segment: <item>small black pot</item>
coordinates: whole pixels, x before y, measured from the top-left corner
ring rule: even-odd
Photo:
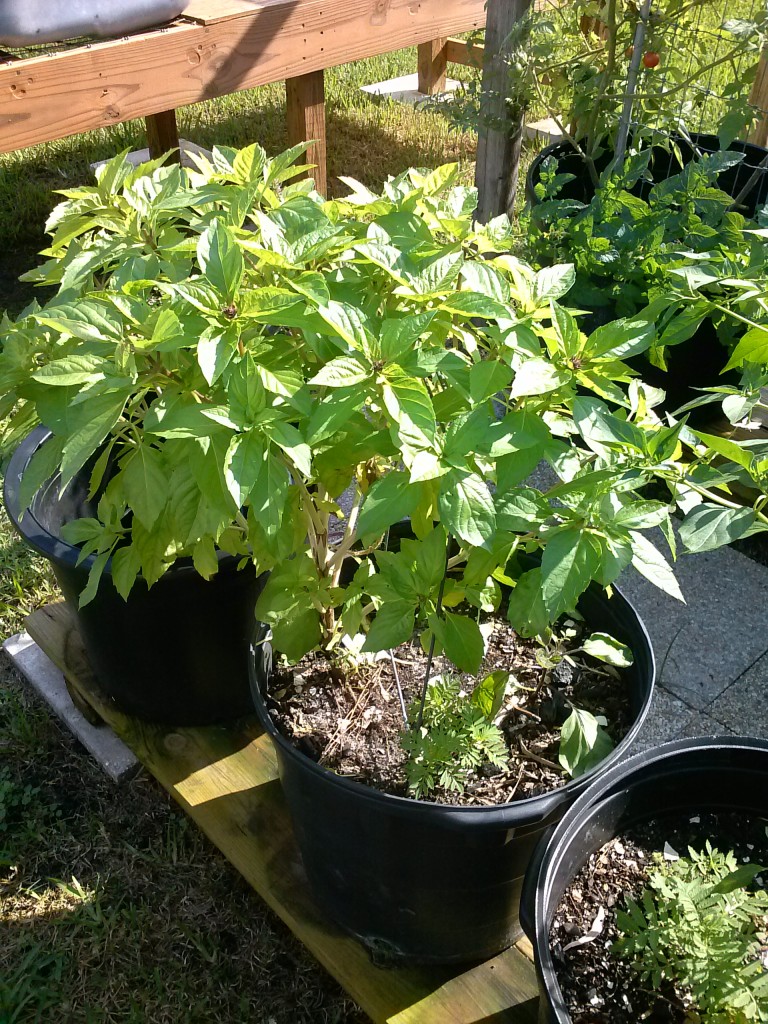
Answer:
[[[583,596],[578,606],[591,628],[607,631],[631,647],[636,660],[627,674],[627,696],[636,720],[625,738],[599,767],[549,794],[493,807],[456,807],[390,795],[336,775],[304,755],[276,729],[267,707],[271,655],[264,626],[255,638],[252,662],[252,687],[255,706],[264,727],[275,744],[282,783],[308,879],[316,899],[341,927],[355,936],[381,961],[456,962],[488,958],[520,937],[518,906],[524,872],[539,836],[596,777],[621,758],[647,715],[654,685],[655,667],[651,645],[643,624],[628,601],[616,591],[610,598],[595,586]]]
[[[526,874],[521,906],[521,923],[533,945],[540,991],[539,1024],[572,1024],[557,978],[549,943],[550,928],[561,897],[590,856],[623,830],[667,813],[705,810],[737,812],[768,818],[768,741],[744,738],[705,738],[675,741],[637,755],[601,776],[564,816],[558,825],[542,838]]]
[[[202,579],[188,559],[178,561],[150,588],[139,578],[125,602],[115,590],[108,563],[93,601],[79,610],[79,599],[95,557],[89,556],[78,565],[80,550],[60,537],[61,526],[72,519],[94,513],[87,499],[87,474],[80,474],[59,496],[58,475],[43,483],[26,511],[20,508],[18,497],[21,479],[32,456],[51,434],[42,426],[31,433],[13,454],[4,482],[4,500],[10,519],[26,543],[50,562],[57,581],[76,617],[89,660],[102,688],[121,710],[147,720],[175,725],[206,725],[252,713],[248,676],[249,644],[253,629],[255,604],[266,577],[257,575],[251,564],[238,571],[236,558],[220,553],[218,573],[209,581]]]

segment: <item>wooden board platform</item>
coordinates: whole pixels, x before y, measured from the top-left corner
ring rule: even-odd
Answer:
[[[0,153],[131,119],[144,117],[260,85],[272,83],[469,30],[484,25],[484,0],[373,0],[361,5],[342,0],[193,0],[186,17],[165,28],[138,33],[119,39],[99,41],[0,65]]]
[[[538,998],[529,945],[523,942],[487,962],[467,969],[445,968],[382,969],[372,965],[365,951],[356,941],[342,934],[322,916],[309,894],[282,797],[272,745],[254,720],[235,728],[171,728],[144,723],[120,713],[99,690],[85,655],[74,619],[64,604],[53,604],[31,615],[25,624],[30,635],[98,713],[107,722],[275,912],[377,1024],[536,1024]]]

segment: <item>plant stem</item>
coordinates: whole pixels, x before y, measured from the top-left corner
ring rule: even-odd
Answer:
[[[739,208],[753,187],[758,184],[762,175],[761,172],[768,167],[768,153],[757,166],[749,179],[728,208],[726,212],[730,212]]]
[[[433,630],[430,642],[427,663],[420,701],[420,705],[416,723],[414,729],[419,730],[422,725],[426,697],[434,653],[435,643],[435,635]],[[440,583],[436,607],[436,616],[439,616],[442,609],[442,603],[448,568],[451,536],[448,535],[445,558],[445,566],[443,575]]]
[[[627,77],[627,87],[619,123],[619,127],[611,173],[622,167],[626,151],[629,133],[629,129],[637,83],[637,79],[642,58],[642,51],[649,19],[652,0],[644,0],[639,10],[639,19],[635,30],[634,47]]]
[[[389,653],[400,705],[403,718],[407,730],[408,724],[407,711],[396,662],[392,650],[390,649]]]

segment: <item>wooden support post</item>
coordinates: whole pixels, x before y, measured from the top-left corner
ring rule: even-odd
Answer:
[[[445,53],[448,62],[478,68],[482,68],[484,56],[484,45],[480,43],[475,43],[453,38],[449,38],[446,42]]]
[[[150,158],[155,159],[173,151],[169,157],[169,162],[181,162],[180,145],[175,110],[172,109],[145,117],[145,122]]]
[[[447,56],[446,39],[439,38],[418,45],[418,91],[427,95],[435,95],[445,92],[446,86],[446,74]]]
[[[516,194],[525,111],[522,102],[515,104],[509,102],[509,74],[505,58],[510,38],[518,23],[527,13],[531,0],[488,0],[479,131],[475,182],[479,192],[479,197],[476,218],[482,224],[502,214],[511,212]]]
[[[320,70],[286,80],[286,109],[288,144],[292,146],[305,141],[313,141],[307,153],[307,162],[317,165],[312,173],[317,191],[323,196],[327,195],[326,140],[324,82],[324,72]]]
[[[748,141],[759,146],[768,146],[768,51],[764,50],[761,56],[756,76],[751,92],[749,103],[761,113],[760,119],[750,135]]]

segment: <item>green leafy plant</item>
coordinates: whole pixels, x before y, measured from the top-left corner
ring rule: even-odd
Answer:
[[[690,857],[667,862],[658,853],[640,902],[627,900],[627,909],[617,912],[617,923],[621,936],[613,946],[613,953],[631,961],[644,983],[659,991],[665,983],[671,983],[687,1014],[686,1019],[707,1024],[741,1024],[768,1020],[768,971],[763,961],[768,942],[768,893],[750,886],[764,868],[751,864],[739,864],[733,853],[722,853],[707,843],[704,851],[689,850]]]
[[[139,575],[151,585],[179,556],[190,555],[202,576],[215,574],[220,549],[271,572],[256,613],[271,628],[275,647],[292,663],[318,647],[331,657],[386,651],[418,634],[426,651],[445,655],[461,672],[478,673],[485,645],[478,616],[503,614],[523,636],[547,635],[591,583],[608,588],[630,562],[668,593],[681,597],[669,564],[645,533],[660,525],[672,545],[671,503],[644,500],[636,492],[658,476],[675,484],[682,424],[664,428],[650,410],[653,400],[622,359],[652,346],[657,332],[648,320],[620,319],[586,335],[560,301],[575,282],[570,264],[534,270],[507,252],[513,234],[506,217],[482,226],[473,223],[475,191],[456,184],[457,167],[407,171],[388,182],[379,196],[351,179],[347,198],[326,202],[307,180],[290,185],[302,147],[270,160],[257,145],[239,152],[219,149],[196,172],[154,164],[135,170],[122,156],[105,165],[96,187],[73,190],[52,216],[49,260],[34,277],[59,289],[54,298],[3,324],[0,399],[9,413],[8,444],[40,420],[54,433],[30,464],[23,486],[27,498],[56,470],[63,485],[86,473],[95,512],[66,526],[66,536],[97,556],[82,603],[91,599],[109,557],[116,586],[126,596]],[[527,477],[543,458],[555,468],[560,482],[544,491],[527,485]],[[413,534],[394,549],[388,534],[406,517]],[[687,489],[704,495],[703,485],[686,477]]]
[[[504,767],[508,759],[507,747],[502,732],[492,720],[501,705],[508,680],[508,673],[494,673],[481,681],[469,696],[462,689],[458,679],[443,676],[430,680],[422,710],[417,703],[411,709],[410,719],[413,724],[421,717],[420,726],[402,734],[401,743],[409,758],[405,769],[410,791],[417,799],[429,795],[438,785],[449,791],[462,793],[469,774],[486,764]]]

